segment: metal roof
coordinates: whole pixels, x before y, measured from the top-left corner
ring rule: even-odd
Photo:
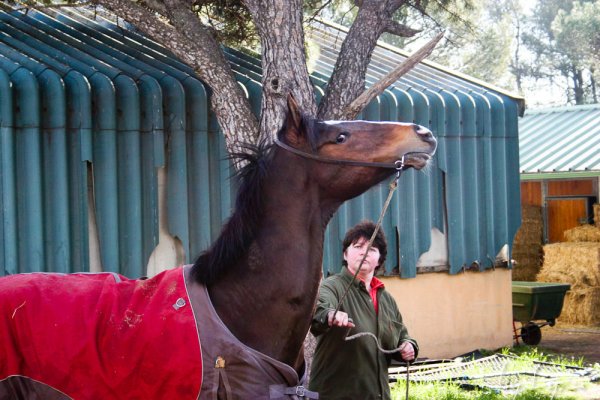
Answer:
[[[518,103],[520,116],[522,116],[525,109],[525,100],[523,96],[503,89],[484,81],[448,68],[429,60],[425,59],[408,72],[397,81],[396,85],[406,87],[417,87],[434,89],[449,88],[457,90],[471,91],[481,94],[491,93],[510,98]],[[349,29],[333,22],[316,19],[306,30],[307,39],[318,45],[321,51],[318,57],[318,63],[314,66],[314,70],[329,76],[333,69],[337,55]],[[374,50],[367,74],[366,82],[368,86],[377,81],[411,55],[407,52],[379,40]]]
[[[519,132],[520,172],[525,175],[534,173],[536,178],[551,177],[565,177],[565,174],[583,176],[587,175],[594,176],[600,175],[600,105],[587,105],[527,110],[524,117],[519,121]]]

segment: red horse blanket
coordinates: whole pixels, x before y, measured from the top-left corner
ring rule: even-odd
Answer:
[[[206,287],[186,278],[190,269],[186,266],[167,271],[147,280],[131,280],[117,274],[51,274],[39,273],[16,275],[0,279],[0,400],[18,398],[57,400],[166,399],[171,400],[200,399],[216,399],[220,391],[227,398],[252,399],[297,399],[306,397],[316,399],[318,395],[305,389],[293,368],[244,345],[223,324],[212,305]]]
[[[148,280],[131,280],[115,274],[49,274],[39,273],[15,275],[0,279],[0,397],[15,384],[15,378],[22,377],[51,391],[56,390],[73,399],[198,399],[202,382],[202,365],[199,339],[193,311],[187,293],[184,277],[184,269],[180,267],[160,274]]]

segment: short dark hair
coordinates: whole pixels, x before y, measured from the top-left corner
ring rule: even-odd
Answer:
[[[369,241],[375,230],[376,224],[369,220],[364,220],[348,230],[343,240],[343,253],[352,244],[357,242],[362,238],[363,238]],[[372,246],[378,249],[380,254],[379,264],[378,268],[383,266],[385,262],[387,253],[387,242],[383,231],[380,229],[374,239]],[[346,260],[343,260],[343,265],[347,266]]]

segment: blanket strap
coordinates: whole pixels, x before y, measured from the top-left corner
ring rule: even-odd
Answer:
[[[319,395],[317,392],[311,391],[301,385],[292,387],[288,387],[281,384],[277,385],[269,385],[270,400],[291,399],[319,399]]]

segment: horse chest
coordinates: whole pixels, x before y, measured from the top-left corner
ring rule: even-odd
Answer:
[[[296,387],[299,383],[298,375],[292,367],[257,351],[243,344],[231,333],[218,316],[211,302],[205,286],[188,282],[188,288],[198,323],[198,330],[202,347],[203,379],[201,393],[201,398],[216,398],[219,387],[228,394],[227,398],[241,398],[264,399],[278,399],[291,398],[283,395],[271,397],[271,392]]]

